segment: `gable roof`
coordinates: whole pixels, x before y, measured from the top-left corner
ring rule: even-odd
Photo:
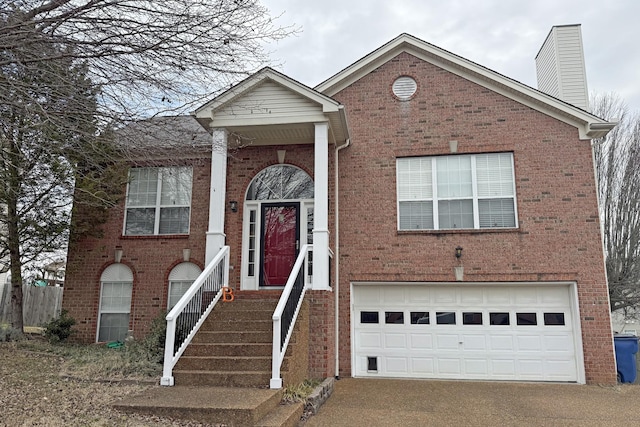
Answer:
[[[344,107],[337,101],[269,67],[265,67],[202,106],[193,113],[196,119],[205,128],[223,127],[233,132],[247,136],[254,136],[257,143],[271,143],[279,139],[284,142],[297,140],[307,142],[313,141],[313,123],[329,121],[332,142],[345,142],[349,137]]]
[[[332,96],[403,52],[405,52],[514,100],[520,103],[578,128],[580,139],[589,139],[603,137],[615,126],[616,122],[609,122],[577,107],[455,54],[408,34],[404,33],[352,64],[315,87],[317,91]]]

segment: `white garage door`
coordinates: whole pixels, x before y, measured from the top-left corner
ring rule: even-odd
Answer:
[[[352,288],[353,362],[353,375],[357,377],[376,377],[553,381],[580,381],[577,353],[579,331],[574,319],[570,286],[545,286],[534,284],[504,286],[483,284],[468,286],[444,285],[439,286],[386,284],[354,284]]]

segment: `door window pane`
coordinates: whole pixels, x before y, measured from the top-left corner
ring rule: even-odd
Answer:
[[[554,325],[561,326],[565,325],[565,318],[564,313],[560,312],[556,313],[544,313],[544,321],[545,325]]]
[[[537,318],[536,313],[516,313],[517,325],[532,326],[537,325]]]
[[[378,312],[366,311],[364,311],[360,313],[361,320],[360,318],[362,324],[375,324],[379,323],[379,316]]]
[[[482,319],[482,313],[480,312],[464,312],[463,315],[463,324],[466,325],[481,325],[483,324]]]
[[[509,317],[509,313],[507,312],[491,312],[493,313],[489,313],[490,325],[509,325],[510,323]]]
[[[411,320],[411,324],[429,324],[429,312],[411,312],[410,314]]]
[[[404,313],[402,312],[385,312],[385,323],[388,324],[404,324]]]
[[[439,324],[444,324],[455,325],[456,323],[456,313],[454,312],[437,312],[436,315],[436,323]]]

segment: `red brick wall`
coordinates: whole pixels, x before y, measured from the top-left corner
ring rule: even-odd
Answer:
[[[104,238],[81,236],[70,244],[67,262],[63,306],[77,322],[73,339],[80,342],[95,342],[100,290],[100,277],[105,268],[114,263],[114,253],[117,246],[123,250],[122,263],[130,268],[134,275],[132,294],[132,307],[129,328],[133,330],[136,338],[144,336],[148,331],[152,320],[167,309],[168,276],[172,268],[183,260],[183,248],[191,249],[191,261],[203,268],[204,261],[205,237],[208,221],[209,190],[211,159],[206,154],[197,159],[181,160],[183,164],[191,164],[193,168],[193,185],[190,236],[122,237],[124,215],[124,200],[119,208],[111,209],[107,222],[102,226]]]
[[[350,282],[355,281],[454,281],[455,247],[463,246],[464,281],[575,281],[578,285],[587,382],[614,383],[615,375],[609,314],[590,142],[579,140],[577,129],[407,54],[402,54],[333,96],[346,106],[353,145],[342,151],[339,159],[340,207],[340,310],[340,366],[342,375],[351,375],[350,309]],[[508,151],[514,154],[519,229],[506,231],[397,232],[395,161],[397,157],[450,154],[449,140],[458,140],[458,153],[475,153]],[[411,75],[418,83],[418,91],[412,100],[403,103],[392,97],[391,84],[401,75]]]

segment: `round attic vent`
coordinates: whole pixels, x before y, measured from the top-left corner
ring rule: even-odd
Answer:
[[[398,99],[403,101],[408,100],[416,93],[417,89],[417,85],[416,81],[412,78],[407,76],[401,76],[394,81],[392,88],[393,93]]]

